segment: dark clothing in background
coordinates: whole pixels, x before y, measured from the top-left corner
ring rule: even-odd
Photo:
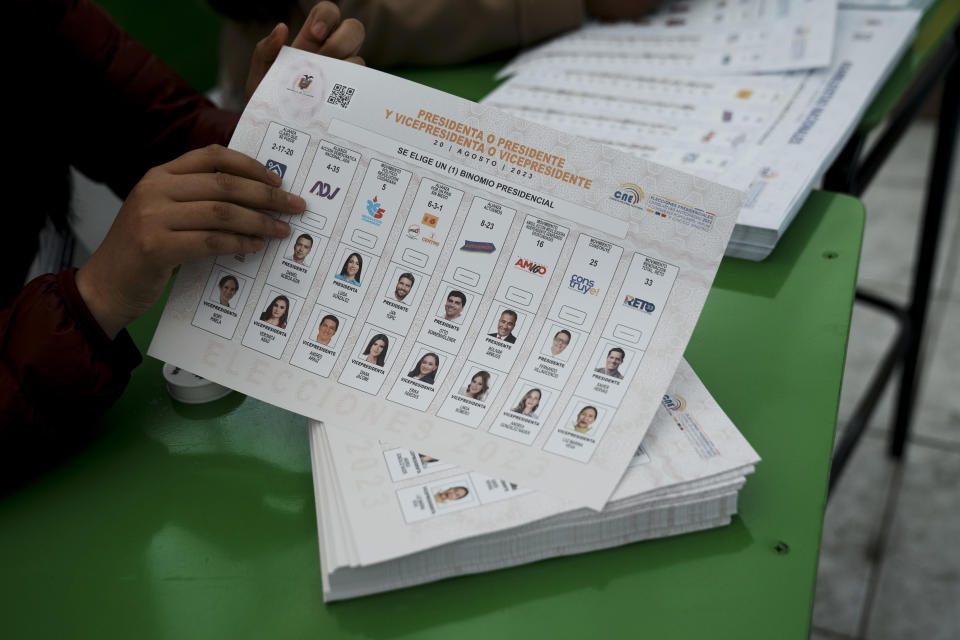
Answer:
[[[85,424],[108,408],[120,395],[141,358],[125,329],[111,341],[90,313],[76,289],[73,269],[39,277],[24,287],[23,281],[37,248],[37,236],[48,217],[61,226],[67,221],[70,198],[69,171],[71,164],[93,180],[105,183],[123,198],[149,168],[168,162],[189,150],[213,143],[227,144],[239,115],[217,109],[157,58],[116,26],[104,11],[86,0],[48,0],[13,4],[9,27],[46,34],[41,44],[9,59],[22,112],[11,131],[17,179],[9,183],[25,196],[24,206],[11,209],[7,233],[8,263],[0,282],[0,465],[27,446],[55,446],[80,436]]]

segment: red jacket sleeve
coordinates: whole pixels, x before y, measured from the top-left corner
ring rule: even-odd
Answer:
[[[60,129],[65,137],[61,146],[69,152],[69,162],[93,180],[106,183],[122,198],[150,168],[169,161],[190,150],[213,143],[227,145],[239,118],[238,114],[218,109],[148,50],[117,26],[103,10],[87,0],[50,0],[44,5],[51,13],[41,24],[53,26],[50,54],[57,73],[57,94],[69,98],[63,105]]]
[[[31,430],[36,438],[54,437],[104,412],[122,392],[129,380],[131,371],[142,361],[138,350],[125,330],[111,341],[87,309],[75,285],[74,269],[41,276],[29,283],[10,307],[0,312],[0,447],[21,438],[25,429]]]
[[[189,150],[212,143],[227,144],[239,116],[216,108],[157,58],[114,24],[106,13],[88,0],[41,0],[35,3],[18,3],[11,25],[40,25],[51,36],[26,63],[14,65],[13,83],[30,95],[29,106],[40,123],[50,123],[50,129],[25,130],[23,142],[50,139],[50,171],[70,163],[95,180],[105,182],[122,197],[153,166],[165,163]],[[72,270],[37,278],[19,293],[11,306],[0,313],[0,447],[8,448],[27,434],[32,439],[65,435],[71,428],[103,412],[121,394],[141,356],[125,331],[110,341],[79,297]],[[42,193],[46,176],[41,176],[33,190]]]

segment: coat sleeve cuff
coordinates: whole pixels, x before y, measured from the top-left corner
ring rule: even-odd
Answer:
[[[142,360],[142,356],[126,329],[122,329],[113,340],[109,338],[92,314],[78,291],[75,280],[76,268],[71,268],[58,273],[58,284],[67,310],[88,342],[104,361],[119,369],[129,371],[139,365]]]

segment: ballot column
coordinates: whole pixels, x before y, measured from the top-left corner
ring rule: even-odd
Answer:
[[[518,352],[533,336],[532,323],[540,307],[570,232],[569,228],[533,215],[526,215],[517,229],[517,239],[496,289],[493,302],[485,313],[479,333],[471,349],[469,361],[504,378],[513,368]],[[496,435],[520,441],[531,439],[540,428],[540,422],[555,401],[557,394],[546,389],[537,389],[529,380],[519,379],[489,431]],[[512,412],[522,401],[528,409],[524,412]],[[511,413],[507,419],[502,418],[504,412]]]
[[[474,197],[460,227],[460,234],[452,246],[456,247],[447,263],[438,287],[424,302],[427,312],[415,343],[397,381],[387,396],[390,400],[423,411],[429,407],[462,348],[465,336],[478,312],[481,300],[499,256],[497,248],[502,246],[516,211],[481,197]],[[395,256],[402,261],[416,259],[417,235],[421,245],[425,242],[438,257],[449,230],[443,228],[443,239],[439,245],[434,245],[432,226],[439,221],[428,219],[437,214],[435,209],[428,209],[420,221],[415,220],[421,209],[412,210],[406,237],[398,247]],[[430,260],[431,271],[437,260]]]
[[[328,244],[337,221],[346,205],[346,196],[362,157],[359,152],[327,140],[321,139],[300,194],[307,204],[303,214],[291,221],[293,244],[305,242],[303,236],[311,239],[322,238],[322,247]],[[291,364],[311,373],[324,377],[329,376],[354,322],[354,317],[317,300],[313,306],[290,360]],[[316,256],[315,266],[305,265],[309,271],[303,271],[279,254],[271,271],[269,281],[278,278],[301,278],[312,283],[320,276],[319,266],[323,251],[315,248],[310,252]],[[342,262],[335,259],[332,263],[342,267]]]
[[[321,288],[317,303],[339,310],[353,320],[359,317],[363,300],[368,291],[380,285],[373,278],[391,232],[396,223],[404,196],[412,177],[411,172],[378,159],[371,158],[329,271]],[[339,378],[341,383],[374,395],[378,393],[386,374],[402,344],[404,335],[366,321],[359,333],[358,340],[349,347],[349,356]]]
[[[264,246],[261,251],[250,254],[237,254],[221,256],[215,260],[193,319],[192,325],[227,339],[233,339],[239,322],[239,315],[251,295],[256,277],[266,252],[284,241],[274,240]],[[288,190],[292,187],[311,139],[309,134],[277,122],[270,122],[260,146],[256,159],[282,179],[281,188]],[[263,329],[267,336],[261,344],[271,356],[279,357],[278,345],[281,351],[286,342],[285,329],[280,329],[274,324]],[[261,291],[260,298],[265,297]]]
[[[662,312],[679,273],[678,267],[645,254],[634,253],[597,345],[588,359],[586,369],[543,447],[546,451],[585,463],[589,461],[606,431],[634,378],[647,348],[655,334]]]

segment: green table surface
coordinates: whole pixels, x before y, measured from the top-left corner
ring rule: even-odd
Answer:
[[[148,358],[136,371],[127,391],[105,418],[106,432],[87,449],[0,502],[0,634],[5,638],[408,638],[596,637],[787,638],[807,638],[833,435],[864,217],[862,204],[850,197],[815,191],[771,257],[762,264],[725,258],[686,355],[714,395],[764,459],[743,489],[737,518],[727,527],[493,572],[327,605],[322,600],[314,502],[305,419],[235,393],[210,405],[190,406],[173,401],[164,390],[160,362]],[[137,344],[145,350],[160,315],[158,308],[130,327]]]

